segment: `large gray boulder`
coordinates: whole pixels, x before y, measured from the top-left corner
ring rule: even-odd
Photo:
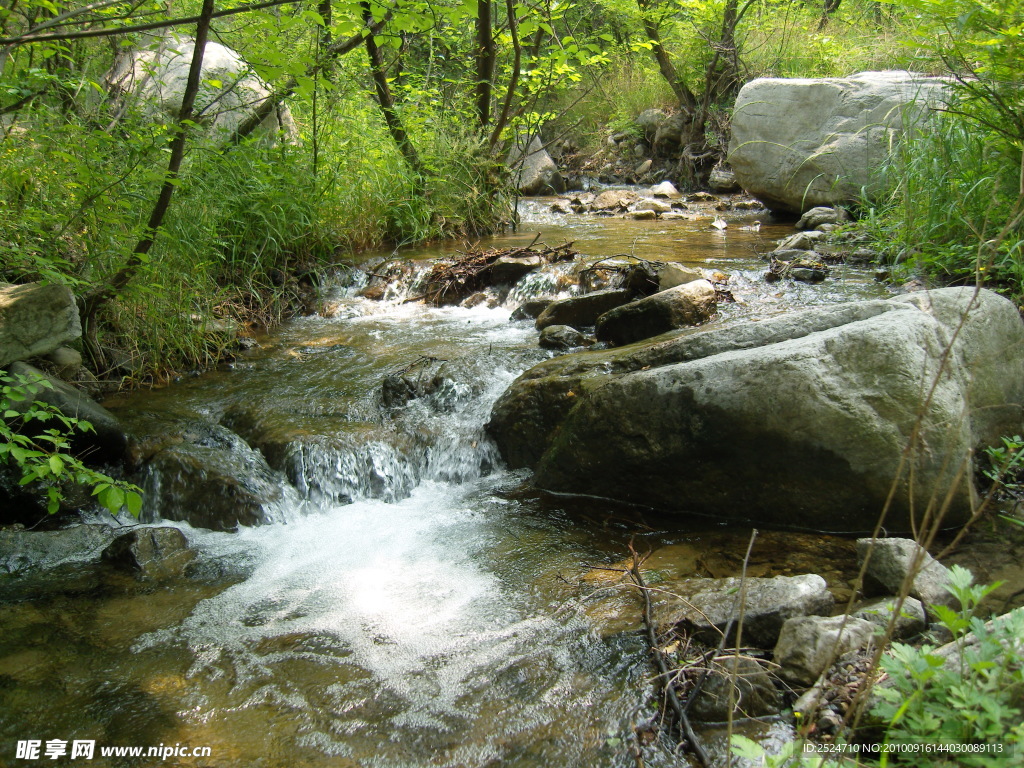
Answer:
[[[539,135],[534,135],[525,148],[513,148],[509,158],[509,164],[513,171],[517,187],[521,194],[528,196],[559,194],[565,191],[565,183],[554,161],[546,150]]]
[[[176,117],[180,109],[195,46],[193,37],[173,33],[152,40],[149,47],[129,50],[120,55],[105,78],[109,93],[120,98],[137,98],[143,102],[150,114]],[[209,41],[205,46],[201,74],[202,82],[195,106],[198,122],[207,126],[211,134],[220,139],[230,135],[258,108],[271,96],[272,90],[237,52],[219,43]],[[298,132],[288,107],[279,103],[258,127],[257,134],[272,138],[282,132],[288,141],[297,140]]]
[[[899,138],[912,126],[921,126],[932,108],[941,103],[947,90],[943,80],[903,71],[864,72],[847,78],[759,78],[745,85],[738,95],[734,111],[728,159],[741,186],[773,210],[800,213],[818,205],[831,205],[858,200],[864,190],[870,195],[882,189],[881,169]]]
[[[77,306],[71,290],[67,286],[37,283],[18,285],[0,284],[0,367],[6,367],[10,362],[48,354],[64,344],[81,336],[81,325]]]
[[[891,532],[910,529],[912,510],[948,498],[947,525],[965,521],[975,500],[972,452],[1021,429],[1024,398],[1024,327],[1013,303],[991,292],[952,288],[902,297],[821,307],[751,323],[739,320],[720,328],[678,331],[620,349],[578,353],[549,360],[524,373],[496,403],[488,428],[511,466],[535,466],[534,484],[541,489],[606,497],[662,509],[774,525],[844,532],[872,529],[893,487],[894,493],[885,525]]]

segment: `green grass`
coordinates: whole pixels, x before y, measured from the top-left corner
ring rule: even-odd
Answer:
[[[1024,283],[1024,231],[1019,224],[1006,228],[1014,216],[1020,179],[1019,150],[964,117],[948,113],[937,118],[933,129],[906,140],[886,171],[892,189],[881,205],[869,209],[862,224],[873,236],[887,263],[898,267],[900,276],[915,272],[949,283],[971,283],[978,281],[1019,297]]]

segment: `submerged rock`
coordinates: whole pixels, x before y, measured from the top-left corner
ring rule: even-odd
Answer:
[[[543,348],[559,350],[565,350],[588,345],[594,341],[570,326],[564,325],[553,325],[545,327],[540,335],[539,344]]]
[[[454,384],[446,374],[446,361],[433,358],[420,358],[402,370],[388,374],[383,378],[380,389],[380,401],[382,406],[390,409],[403,407],[413,400],[433,396],[443,407],[445,391],[453,391]]]
[[[991,292],[952,288],[881,300],[820,307],[751,323],[738,320],[724,327],[682,331],[619,349],[576,353],[546,361],[524,373],[495,404],[488,428],[510,466],[536,466],[534,482],[538,489],[603,496],[641,505],[765,524],[844,532],[872,529],[895,483],[895,490],[886,524],[892,531],[909,529],[913,500],[948,497],[947,525],[968,518],[975,495],[970,467],[973,451],[1021,430],[1024,398],[1024,325],[1011,302]],[[918,441],[904,458],[913,435]]]
[[[536,319],[549,305],[553,303],[553,299],[542,298],[528,300],[516,308],[511,314],[510,319],[515,321],[532,319]]]
[[[249,526],[267,523],[273,519],[272,506],[281,499],[286,481],[283,475],[271,469],[262,454],[248,445],[241,437],[225,427],[197,419],[177,418],[137,412],[126,418],[129,428],[130,454],[144,476],[143,519],[150,522],[160,519],[185,521],[194,526],[218,530],[234,530],[240,525]]]
[[[732,658],[724,656],[711,662],[707,676],[699,694],[693,702],[689,714],[696,720],[710,722],[722,722],[730,716],[730,708],[736,717],[757,717],[778,714],[782,705],[782,697],[765,668],[755,659],[744,656]]]

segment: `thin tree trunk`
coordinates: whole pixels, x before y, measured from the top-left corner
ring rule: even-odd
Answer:
[[[180,168],[184,157],[190,123],[193,117],[195,101],[200,87],[202,63],[211,20],[214,10],[214,0],[204,0],[196,30],[193,55],[173,137],[169,143],[170,156],[160,193],[152,211],[144,234],[123,266],[104,284],[96,286],[84,298],[82,315],[87,350],[95,365],[102,366],[103,358],[98,345],[96,321],[99,312],[108,302],[124,289],[145,262],[168,210],[178,179]]]
[[[521,62],[522,50],[518,30],[518,23],[515,12],[514,0],[506,0],[506,10],[508,17],[509,29],[513,47],[514,59],[510,78],[500,113],[490,135],[488,145],[492,153],[499,142],[501,133],[508,121],[511,104],[518,86]]]
[[[365,43],[377,100],[389,132],[415,176],[417,186],[424,175],[424,168],[396,110],[387,80],[386,67],[382,54],[375,42],[373,34],[368,34]],[[373,21],[369,3],[364,0],[361,4],[366,25],[370,25]]]
[[[476,105],[479,123],[482,129],[490,123],[491,104],[496,55],[496,47],[493,37],[491,0],[477,0],[476,37]]]
[[[298,86],[298,78],[292,76],[285,83],[259,104],[246,120],[241,123],[229,140],[228,144],[237,144],[249,136],[277,107],[280,102],[292,95]],[[338,58],[352,51],[364,42],[364,35],[372,36],[381,30],[394,12],[390,10],[380,21],[368,23],[366,27],[345,40],[336,40],[323,50],[320,60],[306,70],[304,77],[314,77]]]
[[[644,30],[652,45],[651,50],[661,73],[672,89],[678,100],[681,107],[687,112],[692,114],[696,110],[698,105],[696,97],[679,75],[660,39],[660,32],[657,24],[649,12],[650,6],[649,0],[636,0],[642,15]]]

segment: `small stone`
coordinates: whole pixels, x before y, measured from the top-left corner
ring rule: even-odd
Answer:
[[[538,344],[545,349],[565,350],[588,345],[593,342],[588,337],[570,326],[564,325],[552,325],[544,328],[541,332]]]
[[[638,210],[632,213],[632,218],[635,220],[655,220],[658,218],[658,214],[652,210]]]
[[[726,193],[737,191],[740,187],[732,171],[729,169],[719,167],[712,170],[708,182],[708,186],[713,192]]]
[[[652,211],[658,213],[665,213],[671,211],[672,207],[670,204],[660,200],[652,199],[643,199],[636,204],[635,209],[637,211]]]
[[[664,265],[660,270],[658,274],[659,286],[662,291],[697,280],[704,279],[704,274],[700,269],[688,267],[681,264],[669,262]]]
[[[185,567],[194,557],[194,552],[189,548],[187,540],[181,530],[171,527],[140,527],[116,538],[103,552],[103,559],[117,568],[131,573],[140,580],[163,580],[181,576]]]
[[[812,283],[818,283],[823,281],[827,278],[827,273],[820,269],[801,267],[790,269],[789,275],[792,279],[803,282]]]
[[[679,194],[675,186],[670,181],[664,181],[650,188],[650,194],[656,197],[677,197]]]
[[[835,226],[843,223],[849,220],[849,216],[844,209],[825,206],[817,206],[805,212],[797,223],[796,228],[800,230],[814,230],[819,229],[820,225],[826,224]]]
[[[918,634],[926,628],[926,616],[924,608],[920,601],[912,597],[907,597],[903,602],[899,616],[893,625],[892,638],[897,639],[905,638]],[[868,621],[884,630],[889,626],[895,609],[896,597],[889,597],[860,604],[853,609],[852,616]]]
[[[807,232],[799,232],[780,241],[776,250],[780,251],[787,250],[813,250],[817,242],[825,237],[825,233],[818,231],[809,231]]]
[[[862,566],[867,561],[864,588],[866,593],[898,594],[916,562],[917,569],[909,589],[909,594],[920,600],[926,605],[939,604],[953,607],[957,601],[945,587],[951,583],[950,571],[911,539],[901,538],[869,539],[865,538],[856,541],[858,564]]]
[[[779,673],[782,678],[794,684],[807,686],[812,685],[831,663],[845,653],[866,647],[871,642],[874,635],[874,625],[862,619],[844,616],[823,617],[818,615],[790,618],[783,624],[774,652],[774,660],[780,667]]]
[[[488,295],[483,292],[478,292],[471,295],[461,302],[461,306],[465,308],[473,308],[485,304],[488,300]]]
[[[635,174],[638,176],[642,176],[649,172],[652,166],[653,162],[651,159],[647,159],[635,169]],[[643,156],[647,150],[646,145],[643,145],[643,150],[638,152],[638,156]],[[637,150],[640,150],[640,146],[638,146]]]

